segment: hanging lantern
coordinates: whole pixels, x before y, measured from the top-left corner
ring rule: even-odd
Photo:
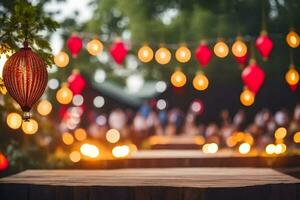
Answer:
[[[242,75],[242,79],[247,88],[255,94],[257,93],[263,84],[265,77],[265,72],[256,64],[255,60],[251,60],[249,66],[248,66],[243,70]]]
[[[38,105],[37,108],[38,113],[43,116],[45,116],[49,115],[52,110],[52,105],[48,100],[44,99],[45,100],[41,100]]]
[[[54,62],[57,66],[62,68],[67,66],[69,63],[69,57],[67,53],[63,51],[62,51],[54,57]]]
[[[67,84],[62,84],[62,87],[57,91],[56,96],[57,101],[61,104],[68,104],[72,101],[73,97],[73,92],[69,89]]]
[[[247,53],[247,46],[239,36],[233,44],[232,47],[232,52],[235,57],[242,57],[246,55]]]
[[[164,65],[170,62],[171,58],[171,54],[169,50],[166,48],[162,47],[158,49],[155,53],[155,58],[158,63]]]
[[[33,105],[37,102],[42,95],[47,85],[47,81],[48,77],[46,66],[42,59],[28,47],[28,45],[25,41],[24,47],[10,57],[5,64],[3,71],[3,77],[4,83],[9,93],[18,103],[23,111],[23,118],[26,120],[30,118],[30,110]]]
[[[87,44],[87,50],[90,54],[94,56],[98,55],[102,52],[104,47],[102,43],[102,42],[97,39],[94,39],[90,41]]]
[[[117,39],[112,45],[110,48],[110,53],[114,60],[117,64],[121,64],[125,58],[127,54],[127,50],[124,43],[119,39]]]
[[[240,57],[238,57],[234,56],[235,59],[238,64],[242,67],[244,67],[248,61],[249,57],[248,53],[247,52],[244,56]]]
[[[22,130],[25,134],[29,134],[30,135],[35,134],[38,130],[38,125],[37,121],[33,120],[35,119],[31,119],[27,121],[24,121],[22,124]]]
[[[250,106],[254,103],[255,99],[255,94],[251,91],[247,89],[243,89],[245,90],[241,93],[240,98],[240,102],[245,106]]]
[[[72,57],[76,58],[77,57],[79,53],[82,48],[83,44],[82,39],[78,36],[74,34],[67,40],[67,46],[69,50],[71,53]]]
[[[171,78],[171,82],[173,86],[177,87],[181,87],[185,85],[187,80],[186,76],[185,75],[180,69],[176,69],[174,73],[172,74]]]
[[[175,56],[178,62],[185,63],[189,61],[191,57],[191,51],[184,45],[180,46],[176,51]]]
[[[6,156],[1,153],[0,154],[0,171],[2,171],[8,168],[9,163],[7,158],[5,157]]]
[[[72,72],[71,76],[68,78],[68,82],[69,88],[73,93],[74,95],[79,94],[81,94],[86,85],[86,81],[82,75],[81,75],[79,70],[75,69]]]
[[[202,72],[198,72],[196,76],[194,77],[193,81],[193,85],[196,90],[202,91],[206,89],[207,89],[207,88],[209,84],[209,82],[207,78]]]
[[[209,63],[212,57],[212,52],[206,44],[205,42],[201,42],[201,43],[197,48],[195,51],[195,56],[197,60],[202,67],[206,67]]]
[[[21,115],[20,115],[17,113],[9,113],[6,118],[6,120],[7,124],[10,128],[15,130],[20,128],[22,124],[22,119]]]
[[[268,35],[266,31],[262,31],[260,35],[256,40],[256,47],[261,55],[262,55],[263,59],[263,60],[267,60],[272,50],[273,46],[273,44],[272,40],[268,37]]]
[[[293,48],[297,48],[299,46],[300,42],[299,36],[295,31],[291,31],[287,34],[286,39],[286,41],[289,46]]]
[[[221,58],[225,58],[228,54],[229,53],[229,49],[226,43],[220,40],[220,41],[217,42],[214,47],[214,51],[215,55]]]
[[[290,85],[297,85],[299,81],[299,74],[295,67],[293,66],[295,65],[291,65],[288,71],[285,75],[286,82]]]
[[[138,57],[140,61],[146,63],[150,62],[153,58],[154,54],[152,49],[147,45],[143,45],[138,51]]]

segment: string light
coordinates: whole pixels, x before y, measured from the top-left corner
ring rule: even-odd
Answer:
[[[188,62],[191,58],[191,51],[184,45],[180,46],[177,50],[176,49],[175,56],[178,62],[184,63]]]
[[[214,51],[215,55],[221,58],[225,58],[228,54],[229,53],[229,49],[226,43],[222,41],[218,41],[215,45],[214,47]]]
[[[100,152],[97,146],[90,144],[84,143],[86,144],[81,145],[80,150],[80,151],[83,155],[91,158],[95,158],[99,156]]]
[[[167,48],[163,47],[159,48],[155,53],[155,58],[158,63],[164,65],[170,62],[171,58],[171,54],[169,50]]]
[[[140,61],[146,63],[150,62],[153,58],[154,54],[152,49],[147,45],[143,45],[138,51],[138,57]]]
[[[57,66],[62,68],[67,66],[69,63],[69,57],[67,53],[63,51],[62,51],[54,57],[54,62]]]
[[[22,124],[22,129],[25,134],[30,134],[28,135],[35,134],[38,130],[38,125],[37,121],[33,120],[35,119],[31,119],[28,121],[24,121]]]
[[[206,89],[207,89],[207,88],[209,84],[209,82],[206,76],[201,72],[200,72],[194,77],[193,82],[193,87],[197,90],[202,91]]]
[[[187,79],[185,75],[180,69],[176,69],[171,76],[171,82],[173,86],[177,87],[181,87],[185,85],[187,81]]]
[[[20,114],[16,113],[12,112],[14,113],[9,113],[7,116],[6,120],[7,124],[10,128],[15,130],[20,128],[22,124],[22,118]]]
[[[286,39],[286,41],[289,46],[293,48],[297,48],[299,46],[300,42],[299,36],[296,32],[292,31],[291,31],[287,34]]]
[[[117,143],[120,139],[120,134],[118,130],[116,129],[111,129],[107,131],[106,136],[106,140],[111,143]]]
[[[240,98],[240,102],[245,106],[250,106],[254,103],[255,99],[255,94],[249,90],[247,89],[246,89],[241,93]]]
[[[41,100],[38,105],[37,108],[38,113],[43,116],[47,116],[52,110],[52,105],[49,101],[45,99],[46,100]]]
[[[72,101],[73,97],[73,92],[68,88],[66,84],[63,84],[61,88],[57,91],[56,96],[57,101],[61,104],[68,104]]]
[[[103,46],[102,42],[97,39],[94,39],[90,41],[87,44],[87,50],[91,55],[95,56],[99,54],[103,51]]]
[[[299,81],[299,74],[298,72],[293,65],[291,65],[288,71],[285,75],[286,82],[290,85],[296,85]]]
[[[232,52],[234,56],[238,57],[242,57],[246,55],[247,51],[247,45],[243,42],[241,38],[237,38],[237,40],[233,43],[232,48]]]

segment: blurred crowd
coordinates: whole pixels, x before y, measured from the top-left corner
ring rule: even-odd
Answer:
[[[147,104],[143,105],[136,113],[130,110],[115,109],[107,116],[102,116],[101,119],[96,119],[97,125],[101,127],[103,135],[110,128],[114,128],[120,130],[121,138],[128,138],[134,141],[136,139],[144,139],[150,136],[157,135],[165,136],[180,135],[184,134],[191,136],[203,136],[206,142],[216,142],[220,147],[230,146],[228,139],[234,134],[242,132],[243,133],[247,133],[253,140],[253,144],[258,148],[265,148],[266,144],[273,143],[275,142],[274,133],[278,127],[284,127],[287,131],[284,142],[287,144],[293,144],[293,135],[300,130],[300,103],[294,109],[289,111],[285,109],[278,110],[274,113],[266,109],[261,110],[251,119],[248,118],[244,110],[240,110],[232,116],[230,115],[229,111],[225,110],[221,111],[219,121],[206,124],[201,122],[202,105],[201,102],[194,102],[186,112],[184,112],[178,108],[166,109],[161,110],[153,109]]]

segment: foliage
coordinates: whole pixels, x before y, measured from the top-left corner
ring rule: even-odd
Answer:
[[[53,61],[53,57],[51,53],[51,49],[50,45],[48,41],[43,34],[46,32],[54,32],[58,27],[58,23],[54,21],[49,17],[44,14],[42,8],[42,4],[40,3],[35,6],[33,6],[25,1],[21,0],[15,1],[12,13],[2,13],[0,20],[0,41],[1,47],[0,49],[1,53],[11,50],[15,51],[21,46],[24,41],[27,41],[34,51],[38,53],[48,66],[51,66]]]

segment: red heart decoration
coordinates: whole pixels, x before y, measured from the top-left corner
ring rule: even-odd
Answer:
[[[110,48],[110,53],[113,58],[117,64],[121,64],[125,58],[127,54],[127,50],[124,43],[120,40],[117,40],[115,43],[114,42]]]
[[[213,54],[212,52],[206,44],[202,42],[197,48],[195,51],[195,56],[197,60],[202,67],[206,67],[209,63],[211,59]]]
[[[271,39],[270,39],[265,31],[262,31],[260,35],[256,40],[256,48],[257,48],[259,52],[262,56],[264,60],[267,60],[271,52],[273,47],[273,43]]]
[[[265,72],[254,62],[253,62],[244,69],[241,76],[244,83],[247,87],[250,90],[256,94],[264,83],[265,76]]]

